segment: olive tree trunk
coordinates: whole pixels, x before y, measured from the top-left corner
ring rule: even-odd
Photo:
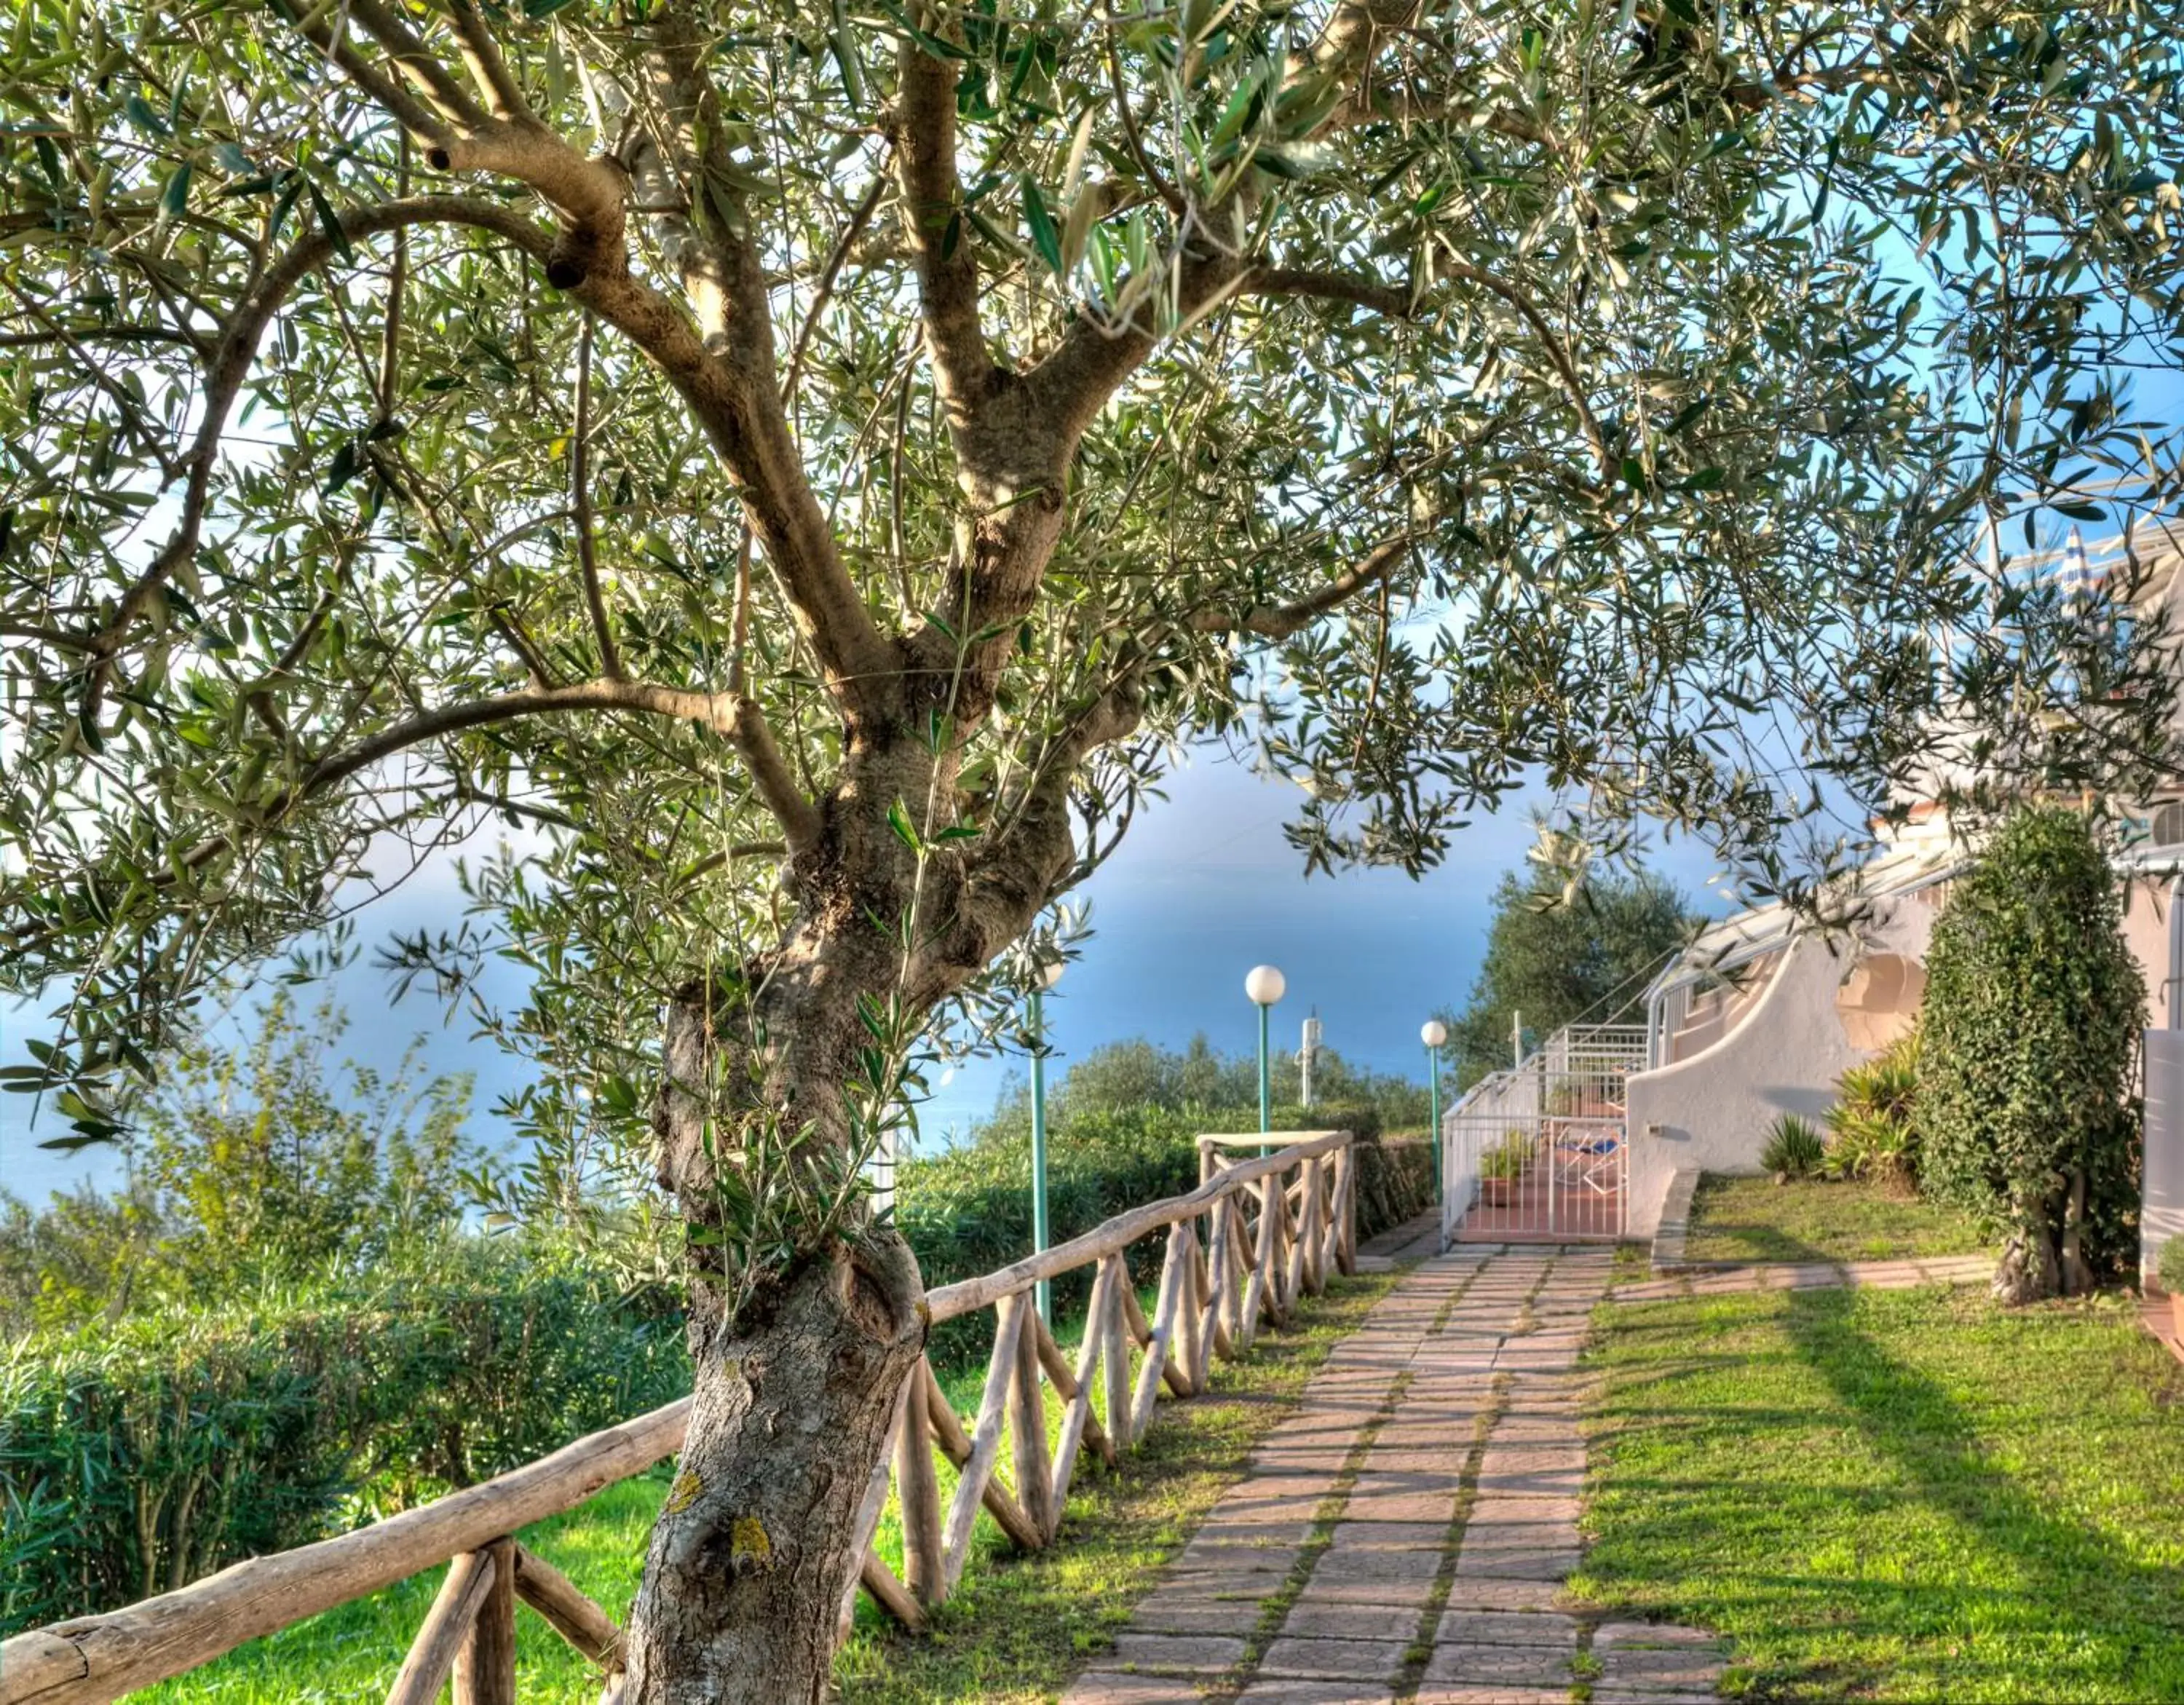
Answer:
[[[874,1024],[900,1026],[889,1047],[900,1053],[938,1002],[1020,935],[1067,871],[1073,855],[1062,800],[1027,809],[1013,836],[983,848],[979,861],[913,849],[889,822],[889,803],[944,794],[951,762],[900,728],[869,734],[853,753],[844,783],[823,804],[824,827],[793,863],[795,917],[777,950],[694,983],[670,1006],[664,1037],[665,1085],[655,1118],[660,1179],[694,1233],[689,1276],[695,1403],[676,1475],[653,1535],[629,1630],[622,1705],[808,1705],[827,1694],[840,1607],[861,1568],[855,1521],[902,1388],[922,1351],[928,1325],[919,1272],[906,1243],[848,1200],[861,1141],[889,1090],[873,1081]],[[736,1223],[755,1196],[772,1202],[767,1234],[738,1249]],[[793,1245],[803,1251],[784,1262],[772,1249]]]
[[[861,1563],[855,1522],[872,1469],[880,1456],[900,1385],[914,1368],[924,1338],[916,1268],[902,1240],[889,1230],[870,1236],[855,1252],[811,1262],[785,1276],[727,1329],[697,1332],[694,1401],[688,1436],[652,1543],[627,1636],[627,1705],[738,1705],[764,1702],[815,1705],[827,1694],[840,1604]]]
[[[694,1368],[694,1406],[685,1442],[656,1527],[628,1632],[624,1705],[732,1705],[732,1702],[819,1702],[827,1692],[840,1605],[861,1566],[855,1524],[872,1467],[880,1459],[897,1394],[922,1351],[926,1329],[918,1268],[901,1238],[850,1212],[838,1234],[812,1236],[808,1251],[784,1266],[738,1272],[722,1241],[728,1194],[782,1188],[738,1153],[752,1121],[794,1130],[808,1148],[839,1150],[850,1140],[844,1081],[861,1033],[851,988],[883,974],[878,956],[806,938],[777,962],[755,998],[710,983],[688,990],[669,1011],[664,1051],[668,1084],[657,1119],[661,1173],[693,1230],[689,1334]]]

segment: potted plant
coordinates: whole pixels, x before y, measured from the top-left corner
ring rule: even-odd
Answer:
[[[2180,1340],[2184,1340],[2184,1235],[2172,1235],[2164,1243],[2158,1262],[2157,1272],[2162,1285],[2168,1295],[2174,1329]]]
[[[1507,1206],[1512,1197],[1515,1181],[1522,1176],[1532,1145],[1529,1132],[1513,1129],[1497,1144],[1482,1154],[1479,1167],[1481,1201],[1489,1206]]]

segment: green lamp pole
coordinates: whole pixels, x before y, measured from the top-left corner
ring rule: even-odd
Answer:
[[[1245,982],[1245,994],[1258,1009],[1258,1061],[1260,1129],[1262,1135],[1271,1131],[1271,1100],[1269,1042],[1269,1017],[1271,1007],[1280,1000],[1285,991],[1285,978],[1277,967],[1261,964],[1248,973]],[[1269,1146],[1262,1145],[1262,1157],[1271,1151]]]
[[[1431,1144],[1435,1195],[1437,1203],[1442,1193],[1443,1144],[1439,1095],[1439,1053],[1447,1037],[1446,1026],[1436,1020],[1429,1020],[1421,1028],[1420,1036],[1428,1053]]]
[[[1045,1111],[1045,1038],[1043,1016],[1043,993],[1058,982],[1065,967],[1058,961],[1041,968],[1029,997],[1033,1117],[1032,1140],[1034,1252],[1044,1253],[1050,1245],[1047,1176],[1047,1136]],[[1036,1303],[1042,1321],[1052,1328],[1050,1283],[1042,1278],[1036,1286]]]

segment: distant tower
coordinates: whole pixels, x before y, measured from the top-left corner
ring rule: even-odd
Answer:
[[[1303,1020],[1301,1045],[1300,1053],[1301,1089],[1301,1105],[1307,1110],[1314,1106],[1314,1088],[1313,1075],[1316,1056],[1321,1045],[1322,1028],[1315,1010],[1313,1014]]]

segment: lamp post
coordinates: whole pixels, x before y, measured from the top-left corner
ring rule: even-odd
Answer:
[[[1282,998],[1286,986],[1283,972],[1271,965],[1254,967],[1245,980],[1245,991],[1258,1011],[1258,1067],[1260,1128],[1262,1136],[1271,1129],[1271,1105],[1268,1033],[1270,1008]],[[1262,1145],[1262,1156],[1270,1151],[1268,1146]]]
[[[1437,1202],[1442,1193],[1442,1136],[1439,1100],[1439,1052],[1447,1038],[1446,1027],[1438,1020],[1429,1020],[1421,1027],[1420,1036],[1428,1053],[1430,1118],[1430,1141],[1435,1199]]]
[[[1048,1207],[1043,993],[1060,981],[1065,966],[1059,960],[1039,969],[1037,981],[1029,995],[1033,1120],[1032,1138],[1034,1252],[1044,1253],[1050,1245],[1050,1234]],[[1050,1283],[1042,1278],[1036,1286],[1036,1304],[1042,1320],[1051,1329]]]

